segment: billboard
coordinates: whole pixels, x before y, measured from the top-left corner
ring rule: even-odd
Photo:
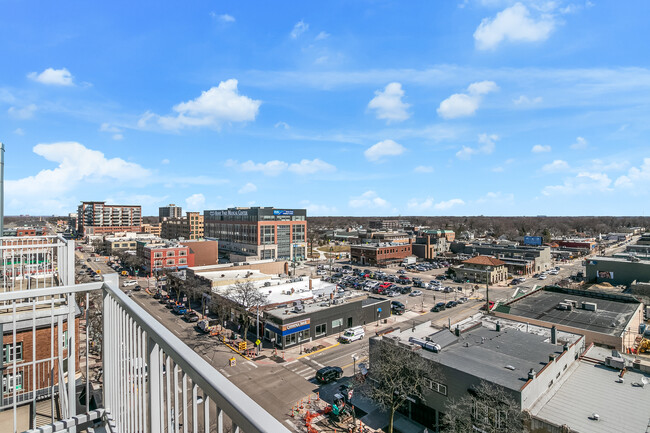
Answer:
[[[609,279],[613,280],[614,278],[614,273],[609,271],[597,271],[597,277],[600,279]]]
[[[292,210],[273,210],[273,215],[287,215],[291,216],[294,215],[294,211]]]
[[[541,246],[542,244],[542,237],[540,236],[524,236],[524,245],[530,245]]]

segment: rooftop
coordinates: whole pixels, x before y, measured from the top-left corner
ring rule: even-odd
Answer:
[[[461,263],[468,264],[473,264],[489,266],[500,266],[506,264],[503,261],[493,257],[487,256],[477,256],[470,259],[464,261]]]
[[[537,290],[525,296],[498,307],[494,311],[518,316],[595,332],[617,336],[622,333],[639,305],[639,301],[630,296],[597,292],[569,289],[548,286],[543,289]],[[582,302],[594,302],[597,306],[597,312],[574,307],[570,310],[561,310],[557,309],[558,304],[566,300],[576,301],[579,307]]]
[[[435,330],[429,327],[428,340],[441,345],[442,349],[438,354],[425,349],[417,351],[421,356],[452,369],[463,371],[476,377],[491,381],[509,389],[519,391],[528,379],[528,373],[532,368],[536,373],[547,363],[550,354],[560,355],[563,351],[562,345],[551,344],[549,336],[523,332],[513,327],[505,326],[498,331],[495,326],[479,321],[477,327],[468,329],[457,337],[449,330]],[[408,329],[398,334],[392,333],[384,338],[406,340],[423,329],[417,326],[415,333]],[[577,341],[580,337],[574,334],[566,334],[571,336],[570,341]]]
[[[649,375],[641,373],[637,370],[627,370],[622,383],[617,382],[619,372],[612,368],[594,364],[582,359],[575,365],[573,373],[565,376],[567,380],[548,398],[538,402],[530,410],[534,417],[559,425],[566,425],[573,431],[596,433],[625,432],[646,432],[650,423],[650,390],[647,384],[645,388],[632,385],[642,381],[642,377],[650,379]],[[597,347],[593,347],[585,354],[589,358],[602,359]],[[598,421],[589,418],[595,413],[599,415]]]
[[[373,303],[384,301],[386,298],[378,298],[370,297],[363,292],[355,292],[348,297],[335,299],[336,303],[333,302],[325,298],[320,300],[315,300],[310,303],[302,303],[303,308],[299,311],[295,311],[292,306],[291,308],[283,307],[265,311],[265,315],[284,320],[290,317],[294,317],[312,313],[334,307],[344,304],[354,302],[361,302],[363,306],[370,305]],[[368,303],[368,299],[376,299],[376,301]]]

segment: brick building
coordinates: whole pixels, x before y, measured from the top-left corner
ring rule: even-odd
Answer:
[[[82,236],[95,235],[101,235],[119,232],[137,232],[141,231],[142,219],[141,206],[129,205],[106,205],[105,202],[83,202],[78,208],[77,232]]]
[[[403,262],[404,258],[408,257],[412,255],[412,244],[386,244],[364,245],[352,245],[350,254],[352,262],[362,264],[360,265],[385,266],[396,265]]]
[[[143,233],[148,233],[158,237],[162,236],[161,235],[161,223],[156,223],[154,224],[142,224],[141,229]]]
[[[489,284],[497,284],[507,280],[508,273],[505,262],[496,258],[488,256],[477,256],[467,260],[463,261],[461,266],[453,268],[458,278],[464,281],[479,283],[485,283],[489,281]]]
[[[187,212],[186,217],[176,218],[168,218],[161,222],[161,237],[165,239],[188,239],[192,240],[201,239],[204,237],[204,216],[197,212]]]
[[[149,272],[167,269],[183,269],[189,267],[194,266],[194,253],[190,252],[190,247],[176,243],[167,241],[153,242],[137,241],[136,255],[144,261],[144,268]]]
[[[204,215],[205,238],[219,239],[219,248],[223,251],[230,253],[231,261],[244,261],[267,259],[281,259],[285,260],[302,259],[306,258],[306,240],[307,226],[305,209],[278,209],[271,207],[240,207],[221,210],[205,210]]]

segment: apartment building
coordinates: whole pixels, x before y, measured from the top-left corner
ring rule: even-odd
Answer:
[[[165,239],[188,239],[193,240],[202,239],[204,236],[204,216],[197,212],[187,212],[186,216],[179,218],[167,218],[160,223],[161,227],[161,237]]]
[[[159,207],[159,221],[161,222],[167,218],[182,218],[182,207],[178,206],[174,204],[170,204],[164,207]]]
[[[154,224],[142,224],[141,229],[143,233],[146,233],[151,234],[157,237],[161,237],[161,229],[162,224],[160,223],[156,223]]]
[[[77,232],[82,236],[97,235],[102,235],[120,232],[137,232],[141,231],[142,219],[141,205],[107,205],[103,202],[83,202],[78,208]]]
[[[204,233],[206,238],[214,238],[218,240],[220,250],[229,253],[231,261],[236,262],[265,259],[299,260],[306,258],[306,240],[307,226],[305,209],[279,209],[271,207],[238,207],[221,210],[205,210],[204,215]]]

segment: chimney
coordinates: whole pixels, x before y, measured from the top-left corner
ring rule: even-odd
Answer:
[[[535,372],[533,368],[532,367],[528,373],[528,379],[530,380],[534,380],[535,376]]]
[[[311,292],[312,288],[312,280],[310,276],[309,281],[309,289]]]
[[[549,354],[549,363],[552,362],[554,362],[556,358],[556,354]]]
[[[557,330],[556,326],[552,326],[551,331],[551,344],[557,344]]]

